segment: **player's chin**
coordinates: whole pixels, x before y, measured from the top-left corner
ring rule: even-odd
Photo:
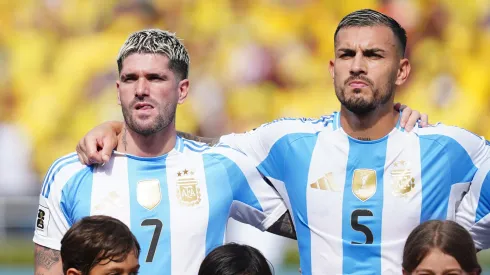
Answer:
[[[343,102],[342,103],[348,110],[356,114],[361,115],[366,114],[370,112],[375,109],[375,107],[372,99],[367,99],[363,97],[349,97]]]
[[[147,110],[134,110],[131,115],[133,120],[134,121],[140,123],[149,123],[156,120],[157,115],[158,117],[158,112],[154,109],[151,109]]]
[[[148,128],[155,124],[156,118],[156,116],[152,115],[143,115],[139,114],[141,115],[133,115],[132,120],[135,125],[139,128]]]
[[[154,128],[156,123],[155,122],[155,118],[150,117],[146,117],[144,118],[136,119],[134,120],[138,128],[143,129],[147,129]]]
[[[139,134],[145,136],[149,136],[158,132],[158,126],[154,123],[137,123],[135,124],[133,129]]]
[[[345,100],[349,102],[352,102],[356,104],[364,105],[372,103],[374,100],[373,94],[371,92],[367,91],[350,91],[349,93],[345,94]]]

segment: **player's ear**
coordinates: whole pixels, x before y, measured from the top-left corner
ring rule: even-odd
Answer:
[[[401,85],[407,80],[411,70],[411,66],[409,61],[405,58],[404,58],[400,60],[399,68],[397,73],[397,77],[395,83],[397,86]]]
[[[120,92],[120,81],[118,81],[120,80],[116,81],[117,94],[118,100],[118,105],[121,105]]]
[[[82,275],[82,273],[76,269],[74,268],[69,268],[66,273],[66,275]]]
[[[181,104],[184,102],[188,94],[189,86],[190,84],[188,79],[182,79],[178,84],[178,90],[179,94],[178,103]]]
[[[332,78],[333,80],[334,78],[334,74],[335,76],[334,69],[334,61],[332,60],[330,60],[329,65],[329,71]]]

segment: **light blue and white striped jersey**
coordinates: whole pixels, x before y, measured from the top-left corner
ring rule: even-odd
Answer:
[[[302,274],[400,274],[403,248],[406,238],[415,226],[429,219],[455,219],[455,207],[468,187],[479,166],[490,155],[485,140],[459,128],[440,125],[424,128],[417,128],[408,133],[398,126],[380,140],[362,141],[350,137],[341,129],[339,112],[319,119],[281,119],[244,134],[234,134],[222,137],[221,141],[242,151],[254,160],[260,172],[268,178],[282,196],[292,215],[297,234]]]
[[[462,202],[457,209],[456,221],[469,231],[473,238],[476,248],[481,250],[490,248],[490,160],[488,160],[483,163],[478,171],[475,175],[468,192],[463,198]]]
[[[60,250],[60,241],[69,227],[82,218],[91,215],[107,215],[121,219],[131,230],[141,245],[140,274],[196,274],[203,259],[213,248],[223,244],[227,221],[230,216],[240,221],[248,223],[264,231],[286,212],[286,208],[281,198],[273,188],[263,181],[262,177],[253,164],[243,153],[225,146],[210,147],[206,145],[183,139],[177,138],[176,147],[166,155],[150,158],[143,158],[115,152],[109,162],[103,166],[88,167],[80,164],[75,153],[56,160],[46,175],[40,197],[39,211],[34,238],[34,243],[57,250]]]

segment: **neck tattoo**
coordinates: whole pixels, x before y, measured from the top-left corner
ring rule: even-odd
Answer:
[[[127,129],[128,128],[124,127],[124,131],[123,135],[122,140],[124,146],[124,150],[127,151],[127,141],[126,137],[127,133]]]
[[[365,137],[359,137],[356,139],[360,140],[365,141],[371,141],[371,138]]]

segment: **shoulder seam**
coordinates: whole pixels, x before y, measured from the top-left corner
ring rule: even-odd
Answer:
[[[210,147],[205,143],[203,143],[190,140],[186,139],[182,139],[183,141],[183,142],[196,147]]]
[[[234,148],[225,144],[222,144],[220,143],[206,149],[207,152],[202,152],[205,154],[218,154],[228,158],[225,154],[229,152],[232,154],[241,154],[246,157],[246,156],[247,155],[237,148]],[[220,152],[220,150],[224,150],[226,152],[222,153]]]
[[[59,158],[54,161],[53,162],[47,171],[45,177],[43,181],[43,187],[44,185],[46,180],[51,174],[51,173],[55,167],[59,166],[60,164],[66,160],[68,160],[76,155],[76,153],[73,153],[66,155]]]
[[[74,158],[75,157],[70,157],[72,158],[67,159],[59,164],[56,169],[52,171],[54,172],[50,174],[49,178],[46,178],[45,182],[43,185],[43,187],[41,195],[43,195],[47,199],[50,193],[51,187],[56,180],[57,177],[62,170],[68,166],[75,164],[79,164],[81,169],[77,169],[72,175],[72,176],[89,166],[82,165],[78,160],[78,157]]]
[[[333,122],[334,117],[333,115],[329,115],[327,116],[322,116],[318,118],[314,118],[296,117],[285,117],[279,118],[267,123],[262,124],[260,127],[263,127],[268,126],[275,123],[286,121],[297,121],[303,123],[308,123],[315,124],[322,123],[323,121],[324,127],[326,127],[332,122]]]

